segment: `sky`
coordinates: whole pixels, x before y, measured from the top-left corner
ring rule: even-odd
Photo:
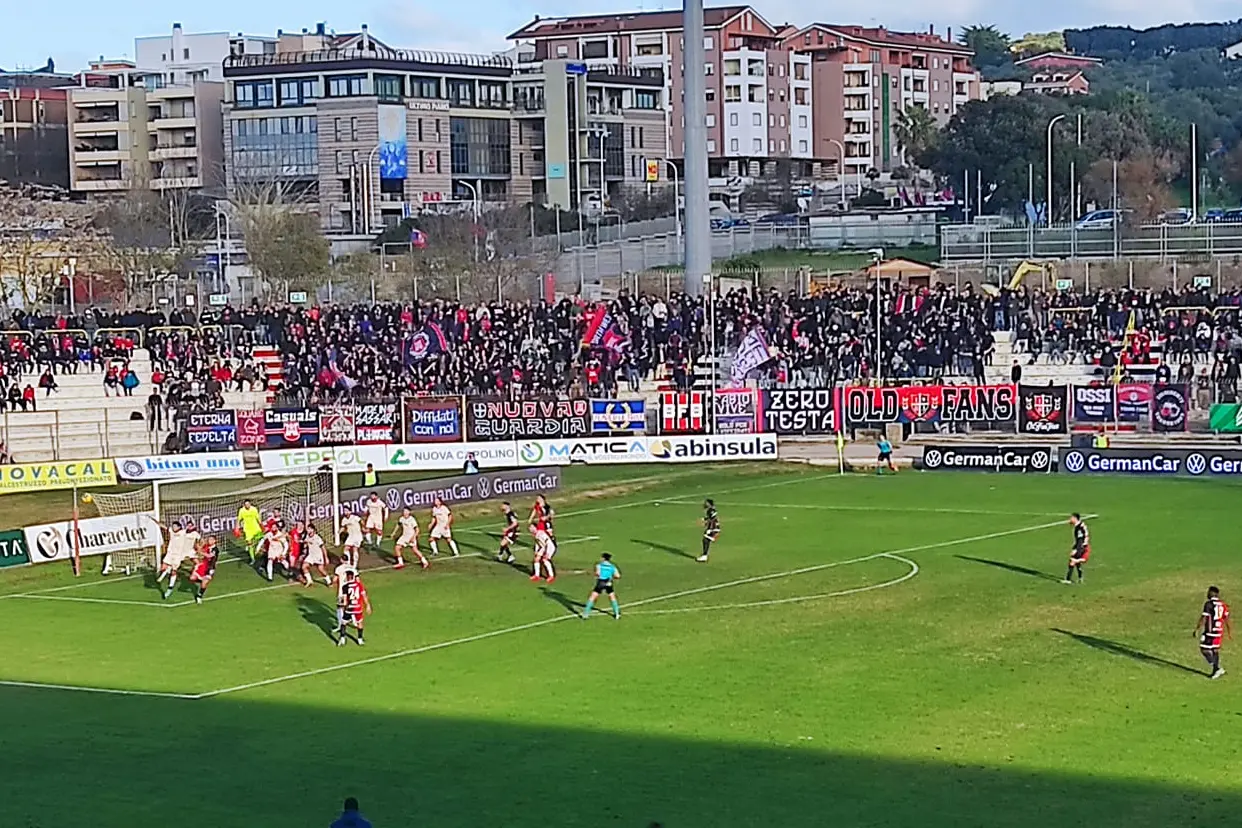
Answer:
[[[454,3],[425,0],[356,0],[348,3],[337,0],[201,0],[183,5],[122,0],[105,4],[94,0],[62,0],[56,3],[9,1],[0,35],[0,69],[41,66],[52,56],[59,71],[76,71],[92,58],[132,56],[135,36],[167,34],[175,20],[188,32],[228,31],[271,36],[278,29],[297,31],[321,21],[337,31],[353,31],[366,22],[375,36],[395,47],[488,53],[505,48],[505,36],[534,18],[573,14],[676,8],[678,4],[647,0],[460,0]],[[835,2],[814,4],[816,20],[809,19],[804,0],[761,0],[753,4],[772,24],[821,22],[886,26],[895,30],[957,29],[970,24],[994,24],[1013,34],[1110,24],[1141,28],[1170,22],[1221,21],[1242,17],[1242,5],[1236,0],[1057,0],[945,0],[927,4],[898,0],[870,0],[867,4]],[[930,8],[937,9],[934,19],[927,16]]]

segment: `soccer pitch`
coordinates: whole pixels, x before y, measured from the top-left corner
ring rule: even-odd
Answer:
[[[223,563],[203,606],[194,605],[185,580],[166,603],[147,577],[99,579],[94,558],[78,580],[60,565],[0,574],[0,619],[7,634],[0,671],[7,788],[0,810],[8,825],[306,826],[329,823],[347,794],[380,826],[714,826],[1162,826],[1236,820],[1242,801],[1237,733],[1242,729],[1242,664],[1227,641],[1222,660],[1230,675],[1210,683],[1191,634],[1208,583],[1220,584],[1226,602],[1242,602],[1236,519],[1242,487],[1210,481],[967,474],[838,475],[807,467],[770,464],[655,469],[570,469],[556,498],[559,578],[553,586],[531,584],[522,570],[493,561],[499,505],[460,512],[462,558],[394,572],[373,556],[362,560],[373,605],[365,647],[332,645],[333,592],[263,581],[239,562]],[[603,550],[619,564],[620,623],[604,612],[578,619]],[[1084,586],[1063,586],[1071,510],[1090,515],[1093,554]],[[698,563],[702,498],[715,497],[724,529],[709,564]],[[5,526],[25,518],[6,509]]]

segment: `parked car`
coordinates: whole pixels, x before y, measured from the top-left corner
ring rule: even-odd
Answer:
[[[710,228],[714,231],[723,231],[738,228],[745,228],[750,226],[747,220],[740,218],[712,218],[710,221]]]
[[[1075,229],[1080,230],[1112,229],[1122,211],[1112,209],[1106,209],[1092,211],[1080,219],[1075,225]]]
[[[1232,208],[1224,211],[1219,221],[1222,223],[1242,223],[1242,208]]]
[[[1193,223],[1194,217],[1191,211],[1187,208],[1177,208],[1165,212],[1158,219],[1158,224],[1173,226],[1187,225]]]
[[[799,214],[795,213],[773,213],[759,217],[755,222],[756,225],[787,226],[796,226],[800,224],[801,220]]]
[[[1221,208],[1211,208],[1204,213],[1201,220],[1206,223],[1213,223],[1221,221],[1226,211]]]

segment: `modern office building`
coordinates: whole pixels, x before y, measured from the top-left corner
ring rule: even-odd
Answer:
[[[201,80],[185,86],[163,86],[131,61],[100,61],[92,62],[89,70],[80,77],[80,85],[68,89],[69,151],[70,186],[75,192],[100,194],[122,192],[138,185],[158,190],[216,188],[222,178],[223,152],[221,107],[224,84]]]
[[[225,146],[230,189],[244,196],[244,189],[278,184],[316,207],[326,233],[338,236],[366,236],[414,211],[475,202],[552,202],[568,208],[582,195],[646,180],[646,168],[630,161],[623,143],[629,126],[656,124],[656,134],[665,129],[659,96],[664,78],[637,72],[601,72],[584,76],[563,62],[517,61],[513,55],[469,55],[395,49],[374,38],[366,28],[351,34],[331,34],[323,28],[277,38],[275,53],[234,55],[226,59]],[[652,140],[650,153],[664,156],[665,143]]]

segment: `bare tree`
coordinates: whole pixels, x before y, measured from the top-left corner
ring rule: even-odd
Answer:
[[[71,258],[87,259],[95,249],[96,232],[93,226],[91,209],[85,205],[10,188],[0,188],[0,297],[5,305],[18,304],[28,307],[36,307],[54,302],[58,289],[66,285],[62,273]]]
[[[185,242],[188,236],[188,196],[185,192],[164,194],[153,190],[146,176],[138,176],[130,180],[124,193],[99,205],[95,218],[96,227],[101,231],[100,255],[123,277],[127,300],[131,302],[148,295],[153,284],[185,270],[193,251]]]
[[[313,291],[323,284],[330,271],[330,244],[321,232],[319,219],[313,210],[308,196],[285,182],[274,179],[244,179],[237,181],[230,208],[240,230],[252,270],[264,281],[269,292],[282,285],[286,290],[294,287]]]

